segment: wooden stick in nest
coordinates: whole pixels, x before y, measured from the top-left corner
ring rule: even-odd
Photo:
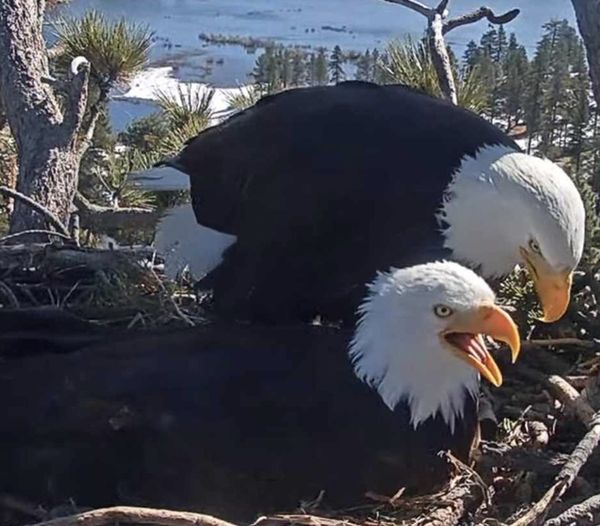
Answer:
[[[556,517],[547,521],[543,526],[569,526],[573,524],[580,524],[580,519],[591,518],[596,518],[600,517],[600,495],[595,495],[580,503],[573,506]]]
[[[18,199],[26,204],[34,210],[46,217],[49,223],[53,225],[57,230],[61,234],[70,240],[70,234],[68,230],[58,217],[46,208],[29,197],[15,190],[0,184],[0,194]]]
[[[577,416],[589,429],[587,433],[575,448],[561,469],[553,484],[539,501],[524,515],[509,525],[511,526],[530,526],[540,524],[547,514],[551,506],[570,488],[578,474],[600,441],[600,412],[595,413],[582,396],[565,380],[556,374],[546,378],[546,383],[556,397],[567,406],[571,408]]]
[[[161,526],[236,526],[231,523],[211,516],[197,513],[138,507],[119,506],[115,507],[98,509],[38,523],[33,526],[96,526],[111,525],[115,523],[138,524],[143,524]]]
[[[358,526],[358,524],[343,518],[322,517],[308,514],[281,514],[267,517],[261,517],[254,522],[251,526]]]
[[[439,501],[434,510],[419,519],[415,524],[419,526],[457,526],[469,512],[474,512],[484,501],[488,501],[487,488],[478,473],[446,451],[443,455],[454,467],[458,474],[451,482],[449,491],[439,495]]]
[[[552,338],[548,339],[533,339],[522,341],[522,349],[534,348],[557,347],[565,347],[563,346],[571,347],[575,346],[576,347],[588,349],[594,349],[599,347],[598,343],[594,341],[577,338]]]

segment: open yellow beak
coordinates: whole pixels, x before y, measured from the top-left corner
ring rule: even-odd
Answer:
[[[573,273],[569,271],[558,272],[550,267],[546,261],[540,256],[536,254],[532,254],[524,249],[520,249],[534,284],[544,315],[541,321],[549,323],[559,320],[565,313],[569,305]]]
[[[517,360],[520,350],[520,339],[517,327],[510,315],[496,305],[483,305],[469,312],[456,314],[442,335],[445,342],[454,354],[473,367],[485,378],[497,387],[501,385],[503,381],[501,372],[492,356],[486,348],[483,336],[488,336],[499,342],[503,342],[509,346],[513,363]]]

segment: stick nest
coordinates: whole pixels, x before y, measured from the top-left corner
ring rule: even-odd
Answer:
[[[520,361],[512,367],[501,352],[497,354],[505,374],[505,384],[499,389],[483,389],[482,400],[487,419],[482,421],[484,439],[471,466],[463,465],[447,453],[442,453],[454,467],[454,478],[429,496],[405,497],[400,490],[392,496],[369,495],[370,504],[347,510],[325,510],[318,499],[281,515],[257,519],[260,526],[292,526],[508,525],[545,524],[549,526],[600,524],[600,454],[595,450],[600,436],[600,353],[597,296],[600,292],[597,269],[579,275],[575,283],[573,305],[560,324],[540,325],[528,316],[519,319],[525,340]],[[167,282],[161,275],[161,261],[147,248],[95,250],[51,245],[16,245],[0,247],[0,305],[13,308],[54,305],[105,324],[125,326],[193,325],[203,320],[203,312],[189,279]],[[141,508],[113,508],[91,512],[69,502],[62,509],[46,510],[34,503],[23,502],[18,495],[0,495],[0,524],[21,524],[53,520],[56,526],[76,524],[113,524],[117,522],[172,525],[231,526],[224,521],[199,514]],[[503,290],[511,292],[520,282],[515,276]],[[528,289],[516,301],[529,301]]]

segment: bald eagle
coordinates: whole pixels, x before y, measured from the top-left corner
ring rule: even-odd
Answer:
[[[311,319],[316,315],[352,324],[367,281],[377,269],[412,265],[442,258],[457,260],[492,280],[510,273],[517,264],[529,268],[547,321],[559,320],[568,306],[572,274],[582,255],[585,223],[583,202],[573,182],[555,163],[523,153],[515,142],[493,125],[469,111],[402,85],[381,86],[363,82],[347,82],[332,86],[293,89],[263,98],[250,108],[197,135],[175,156],[151,171],[133,175],[133,183],[150,190],[191,188],[192,207],[181,206],[169,212],[158,227],[157,247],[170,255],[166,266],[177,269],[186,263],[201,280],[200,287],[212,291],[212,308],[221,316],[271,322]]]
[[[3,404],[0,482],[4,490],[42,503],[73,499],[81,506],[101,506],[134,500],[158,506],[195,509],[237,521],[250,521],[259,513],[290,509],[324,491],[324,502],[338,508],[362,503],[368,491],[390,496],[403,486],[413,491],[430,491],[446,478],[448,466],[437,454],[448,449],[466,462],[477,435],[476,409],[480,375],[498,387],[503,375],[483,341],[486,335],[511,347],[513,362],[518,356],[520,343],[517,328],[508,314],[494,303],[494,294],[487,284],[472,271],[453,262],[437,262],[378,274],[369,286],[356,328],[335,330],[321,326],[270,327],[218,322],[195,328],[150,334],[111,336],[77,352],[4,362],[0,394]]]

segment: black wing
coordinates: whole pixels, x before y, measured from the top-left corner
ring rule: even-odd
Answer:
[[[403,86],[381,86],[359,82],[348,82],[332,87],[319,87],[291,90],[264,99],[253,107],[196,137],[179,156],[177,164],[190,174],[195,213],[200,223],[238,236],[238,242],[226,253],[223,264],[203,284],[214,289],[215,308],[222,314],[273,321],[324,314],[330,317],[347,319],[364,293],[363,285],[378,271],[447,256],[442,247],[435,215],[452,174],[464,157],[486,144],[504,144],[517,149],[517,145],[501,131],[473,113]]]

